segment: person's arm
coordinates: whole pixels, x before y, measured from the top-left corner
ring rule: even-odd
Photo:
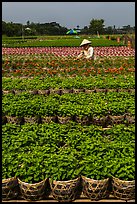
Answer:
[[[83,57],[84,52],[82,50],[81,52],[77,57],[77,59],[79,59]]]
[[[94,52],[93,47],[90,47],[88,50],[88,55],[87,53],[86,59],[88,59],[92,57]]]

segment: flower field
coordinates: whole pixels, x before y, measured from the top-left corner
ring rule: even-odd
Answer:
[[[5,54],[40,54],[45,53],[49,54],[54,54],[57,56],[73,56],[78,55],[82,48],[80,47],[33,47],[15,48],[4,48],[3,46],[2,51],[3,56]],[[133,49],[131,49],[125,46],[118,46],[120,47],[113,46],[115,47],[111,46],[113,47],[95,47],[94,49],[96,57],[97,56],[134,56],[135,54],[135,50]]]
[[[89,60],[84,61],[82,60],[76,60],[76,57],[79,53],[81,48],[51,48],[47,48],[3,48],[3,52],[2,67],[3,76],[9,77],[14,76],[32,77],[41,76],[45,77],[46,76],[57,76],[62,77],[69,76],[73,77],[78,76],[85,76],[87,77],[93,75],[110,73],[119,74],[127,72],[135,72],[135,60],[134,62],[135,51],[126,47],[108,47],[110,48],[105,47],[101,48],[95,47],[95,58],[97,58],[93,63]]]
[[[9,48],[2,48],[2,179],[16,176],[25,182],[34,183],[49,177],[55,180],[66,180],[73,179],[81,175],[95,179],[102,179],[114,176],[123,180],[135,180],[135,50],[127,48],[126,46],[118,47],[95,47],[95,60],[76,60],[76,56],[80,53],[81,47],[57,47]]]

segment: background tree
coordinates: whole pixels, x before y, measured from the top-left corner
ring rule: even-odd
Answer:
[[[89,33],[92,34],[97,34],[98,31],[99,33],[100,34],[104,34],[104,28],[105,24],[104,26],[104,20],[102,19],[92,19],[90,22],[89,29]]]
[[[30,25],[30,21],[28,20],[26,23],[28,28]]]
[[[2,21],[2,35],[6,35],[10,37],[15,36],[22,36],[22,26],[24,31],[25,36],[30,35],[35,35],[33,36],[42,35],[66,35],[66,33],[68,30],[68,28],[60,26],[59,24],[55,22],[47,23],[36,23],[28,21],[27,20],[26,25],[23,25],[19,23],[7,22]],[[123,28],[116,28],[111,26],[104,28],[104,20],[102,19],[92,19],[89,26],[85,26],[83,27],[85,28],[79,29],[79,25],[77,25],[77,29],[80,31],[79,34],[86,34],[86,35],[90,34],[97,35],[97,32],[99,32],[99,34],[117,34],[121,33],[122,34],[135,33],[135,26],[133,27],[129,26],[131,25],[123,26]],[[31,29],[30,31],[24,29],[27,28],[27,27]]]
[[[9,36],[9,37],[14,36],[20,36],[21,34],[21,29],[22,25],[18,23],[9,22],[7,23],[3,21],[2,22],[2,34]]]
[[[85,25],[83,29],[81,29],[81,34],[89,34],[89,28],[86,26]]]
[[[112,26],[108,26],[107,28],[104,28],[104,33],[107,34],[113,34],[113,30]]]

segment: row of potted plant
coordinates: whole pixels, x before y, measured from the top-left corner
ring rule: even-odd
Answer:
[[[111,194],[116,198],[127,201],[128,200],[134,200],[135,198],[135,181],[124,181],[119,179],[112,176],[112,177],[101,180],[96,180],[89,178],[86,177],[82,175],[82,176],[76,178],[71,180],[65,181],[57,181],[50,179],[52,178],[47,178],[42,181],[38,183],[32,184],[26,183],[21,180],[20,179],[15,177],[7,179],[2,180],[2,196],[3,200],[10,200],[14,199],[22,198],[29,201],[48,199],[49,195],[53,194],[52,195],[54,199],[60,202],[71,202],[81,197],[82,192],[86,198],[88,198],[93,201],[97,201],[103,199],[108,199]]]
[[[114,76],[110,75],[101,76],[103,75],[98,75],[90,77],[91,76],[85,77],[78,76],[74,77],[63,77],[63,78],[55,76],[53,77],[41,77],[43,78],[38,77],[30,78],[31,77],[22,78],[2,77],[2,89],[5,90],[21,90],[25,91],[32,90],[50,90],[52,93],[52,89],[56,90],[61,89],[90,89],[88,90],[97,89],[135,89],[135,75],[133,74],[128,74],[130,73],[126,74]]]
[[[127,126],[124,124],[113,125],[112,127],[106,128],[91,124],[88,126],[82,126],[74,122],[72,122],[65,124],[60,124],[52,122],[54,123],[32,124],[27,123],[23,125],[17,125],[8,123],[2,126],[2,178],[4,179],[16,176],[25,181],[26,182],[33,183],[38,182],[49,176],[55,180],[67,180],[76,178],[80,175],[84,175],[98,180],[103,179],[112,175],[123,180],[133,180],[135,177],[135,125],[131,124]]]
[[[71,93],[67,93],[63,95],[54,94],[46,95],[33,95],[29,93],[23,92],[17,95],[13,95],[12,93],[2,95],[2,115],[13,116],[50,116],[75,116],[73,115],[82,116],[87,116],[100,117],[108,115],[108,114],[113,115],[121,115],[128,112],[131,116],[135,116],[135,93],[133,92],[130,93],[126,92],[109,92],[106,94],[102,92],[95,93],[91,93],[87,94],[82,92],[78,94]]]

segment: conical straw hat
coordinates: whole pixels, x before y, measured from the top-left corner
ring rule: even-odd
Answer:
[[[80,45],[81,46],[85,45],[86,44],[91,44],[91,41],[90,41],[86,39],[84,39]]]

